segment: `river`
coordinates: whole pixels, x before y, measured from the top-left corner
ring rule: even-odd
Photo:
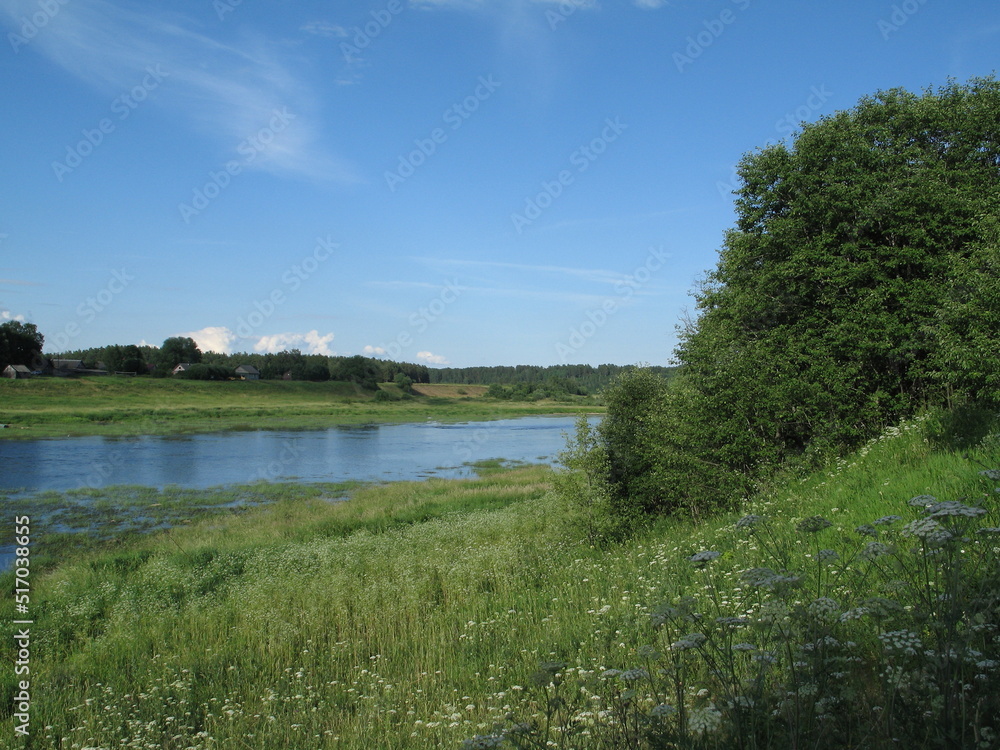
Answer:
[[[200,488],[257,481],[294,482],[387,481],[420,479],[433,476],[447,478],[471,476],[470,463],[495,458],[532,463],[553,461],[566,444],[566,435],[573,432],[575,417],[526,417],[514,419],[453,424],[433,422],[344,426],[321,430],[281,431],[243,431],[177,436],[144,436],[125,438],[89,437],[31,441],[0,441],[0,491],[29,492],[123,485]]]

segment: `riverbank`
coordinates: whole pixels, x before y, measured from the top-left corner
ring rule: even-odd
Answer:
[[[556,475],[547,467],[488,468],[476,479],[394,483],[360,488],[283,486],[259,508],[223,509],[152,535],[120,537],[30,560],[30,601],[19,618],[6,603],[1,628],[5,643],[15,644],[15,619],[30,619],[30,741],[13,738],[10,747],[300,747],[345,749],[455,747],[508,747],[520,732],[521,746],[640,747],[652,731],[683,747],[894,747],[897,736],[920,748],[949,728],[952,747],[979,747],[971,735],[996,716],[1000,657],[993,635],[997,564],[995,482],[981,469],[996,466],[1000,436],[944,445],[941,426],[924,419],[895,427],[854,454],[811,475],[782,477],[750,502],[697,519],[665,517],[630,541],[600,548],[585,541],[583,509],[567,505],[553,489]],[[0,703],[11,707],[20,687],[11,668],[0,675]],[[128,500],[181,509],[187,499],[161,494]],[[101,510],[110,521],[124,510],[121,496],[108,496]],[[22,522],[39,541],[51,532],[40,518]],[[955,701],[970,701],[982,711],[953,711]],[[929,519],[931,493],[946,503]],[[0,586],[12,592],[14,575],[5,574]]]
[[[508,402],[484,397],[483,386],[440,385],[416,386],[417,394],[406,398],[394,385],[382,385],[382,390],[399,400],[377,400],[375,394],[348,383],[335,382],[319,383],[283,381],[213,382],[167,379],[103,377],[71,379],[0,380],[0,425],[0,439],[33,439],[58,437],[158,435],[260,429],[319,429],[338,425],[424,421],[429,419],[443,422],[478,421],[548,414],[569,415],[604,411],[598,400],[582,397],[569,401]]]

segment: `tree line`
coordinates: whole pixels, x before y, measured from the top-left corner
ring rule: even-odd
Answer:
[[[599,392],[629,367],[604,363],[596,366],[582,364],[548,366],[522,365],[512,366],[486,366],[459,368],[436,368],[430,371],[432,383],[505,386],[530,385],[538,386],[547,383],[555,390],[581,395]],[[655,366],[648,369],[669,378],[675,372],[676,368]],[[505,392],[532,392],[527,389],[508,388]]]

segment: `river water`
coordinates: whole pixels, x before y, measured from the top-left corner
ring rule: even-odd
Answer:
[[[125,438],[89,437],[31,441],[0,441],[0,491],[45,491],[121,485],[208,487],[258,481],[295,482],[386,481],[419,479],[433,476],[447,478],[471,476],[470,463],[494,458],[535,463],[554,461],[557,453],[566,447],[566,435],[574,432],[574,417],[527,417],[514,419],[452,424],[435,422],[344,426],[321,430],[283,431],[244,431],[178,436],[145,436]]]

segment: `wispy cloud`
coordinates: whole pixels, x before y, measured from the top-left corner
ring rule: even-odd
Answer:
[[[489,270],[503,269],[535,275],[554,275],[589,282],[612,284],[623,278],[623,274],[605,269],[593,269],[558,266],[525,264],[495,261],[487,261],[456,259],[420,258],[418,260],[427,264],[458,268]]]
[[[188,126],[223,141],[219,144],[235,151],[242,142],[262,131],[279,111],[289,111],[296,119],[253,163],[252,167],[291,175],[352,181],[352,171],[346,163],[326,152],[319,142],[320,135],[314,94],[280,57],[280,47],[261,38],[245,37],[237,43],[225,44],[202,33],[194,21],[168,10],[149,5],[141,11],[107,0],[74,0],[64,5],[18,54],[40,53],[69,73],[108,95],[121,95],[140,84],[152,66],[166,75],[151,100]],[[0,0],[0,18],[6,16],[12,30],[19,28],[21,19],[39,10],[37,0]]]

